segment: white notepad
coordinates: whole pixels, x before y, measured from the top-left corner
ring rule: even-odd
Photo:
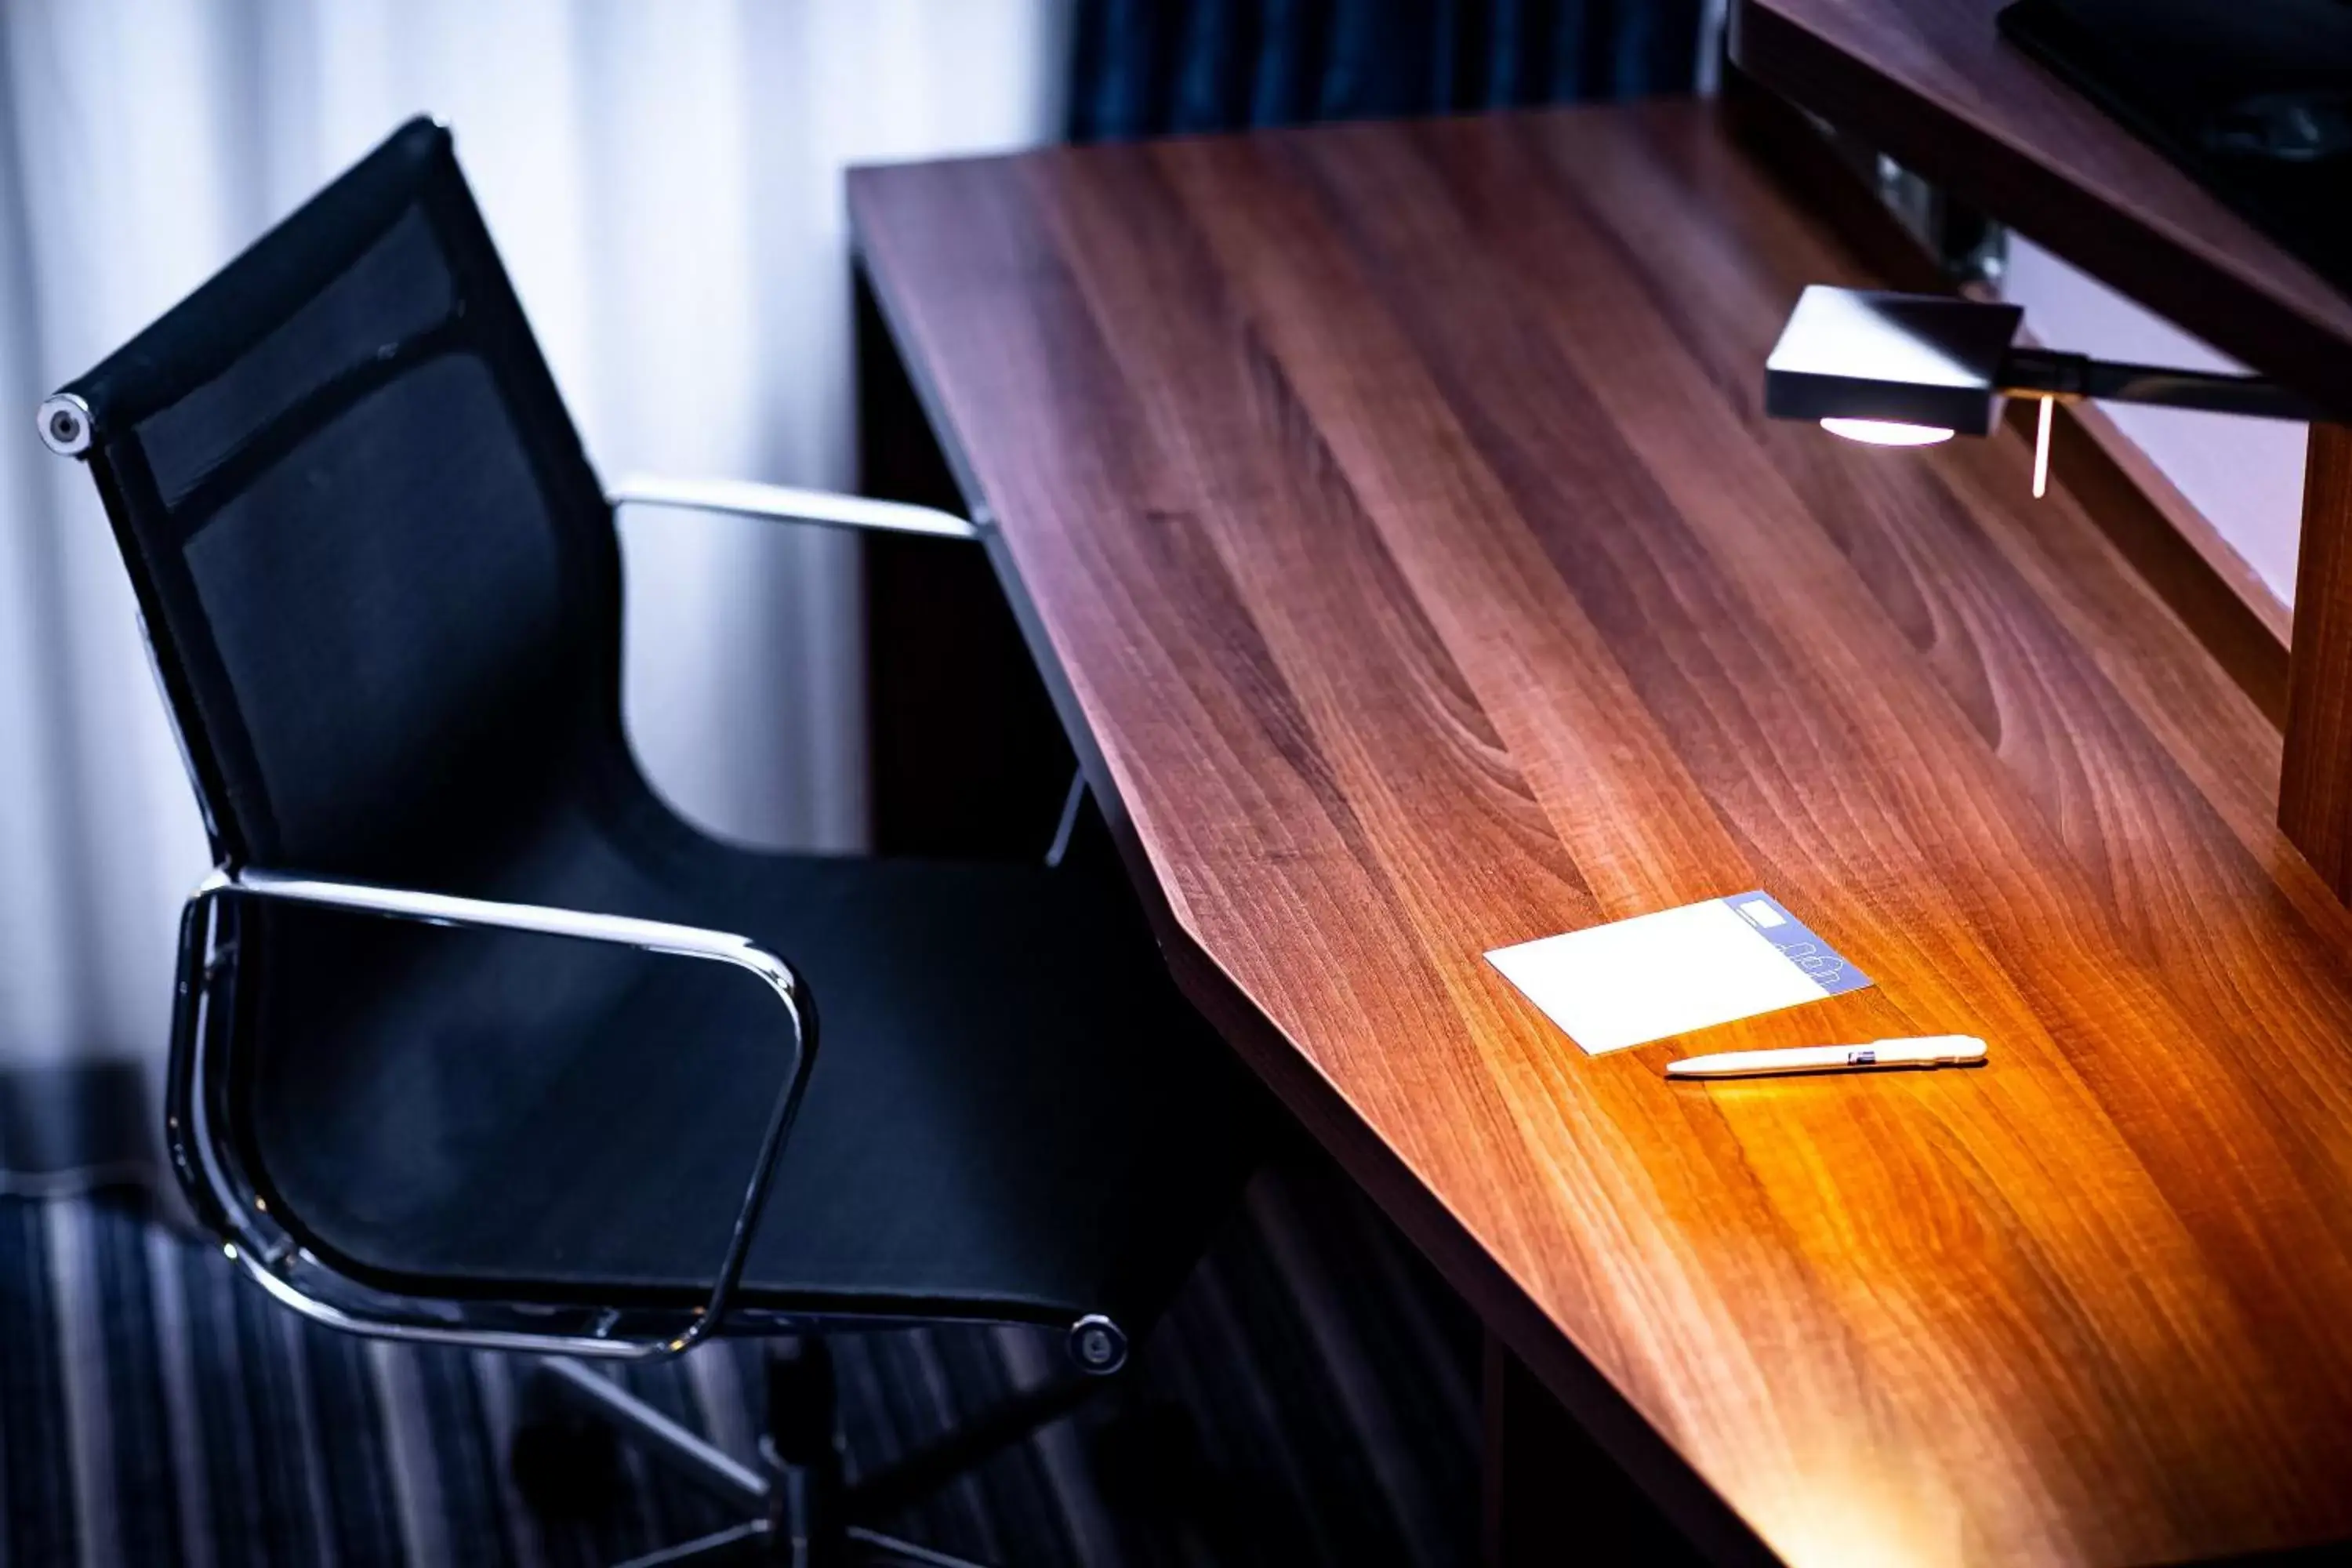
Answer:
[[[1488,952],[1486,959],[1589,1054],[1612,1051],[1869,986],[1872,982],[1768,894],[1759,890],[1673,909]]]

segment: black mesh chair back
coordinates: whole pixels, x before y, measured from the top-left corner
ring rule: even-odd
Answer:
[[[620,563],[613,520],[440,126],[415,121],[121,351],[43,405],[44,437],[92,468],[130,571],[223,870],[184,926],[171,1132],[184,1187],[268,1289],[358,1327],[511,1338],[611,1331],[612,1312],[637,1313],[646,1345],[735,1316],[1139,1322],[1163,1306],[1254,1163],[1253,1104],[1222,1047],[1178,997],[1116,866],[883,861],[767,854],[716,842],[675,816],[637,773],[619,717]],[[685,927],[752,949],[791,980],[755,979],[630,936],[516,936],[478,910],[450,930],[382,907],[392,893]],[[373,898],[335,912],[287,897],[289,877]]]
[[[99,368],[64,390],[87,406],[89,460],[104,492],[204,803],[217,858],[424,886],[463,885],[469,858],[530,819],[616,736],[618,559],[607,507],[439,125],[418,119]]]
[[[289,1307],[349,1329],[486,1347],[613,1356],[671,1354],[715,1332],[970,1321],[1036,1324],[1063,1333],[1081,1384],[1125,1362],[1128,1332],[1164,1307],[1255,1163],[1255,1102],[1223,1048],[1179,998],[1110,858],[967,864],[770,854],[717,842],[670,813],[635,770],[619,717],[620,564],[613,521],[440,127],[415,121],[119,353],[42,406],[44,437],[90,464],[130,572],[221,865],[184,911],[166,1136],[184,1189],[252,1279]],[[845,1498],[884,1510],[1075,1402],[1070,1387],[1041,1390],[854,1489],[843,1479],[821,1340],[786,1360],[813,1372],[778,1399],[764,1485],[581,1371],[547,1377],[724,1484],[761,1518],[706,1543],[726,1552],[779,1521],[824,1521],[834,1562],[854,1534]],[[950,516],[774,490],[761,517],[972,537]]]

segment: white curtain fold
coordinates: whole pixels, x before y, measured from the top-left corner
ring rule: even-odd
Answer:
[[[444,120],[595,464],[609,479],[634,468],[847,489],[854,478],[848,280],[840,173],[848,163],[1014,147],[1047,138],[1058,124],[1063,22],[1060,0],[7,0],[0,23],[0,1068],[110,1056],[160,1058],[177,903],[205,867],[201,830],[134,626],[131,595],[86,473],[39,447],[30,418],[39,396],[101,359],[413,112]],[[852,849],[865,837],[863,695],[854,547],[821,531],[646,510],[625,518],[625,713],[655,785],[710,830],[757,843]]]

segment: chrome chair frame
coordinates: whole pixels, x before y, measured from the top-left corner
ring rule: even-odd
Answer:
[[[625,505],[646,505],[865,531],[894,532],[977,542],[985,521],[971,521],[938,509],[850,495],[751,481],[673,478],[633,473],[607,491],[607,501],[616,510]]]
[[[625,917],[224,868],[205,878],[183,907],[167,1092],[166,1146],[176,1175],[203,1218],[228,1237],[224,1251],[275,1299],[299,1313],[340,1329],[394,1338],[487,1349],[558,1351],[576,1355],[628,1358],[680,1353],[719,1330],[737,1288],[779,1154],[803,1095],[817,1045],[800,980],[785,963],[740,935]],[[215,981],[235,956],[235,943],[222,943],[218,906],[232,898],[278,900],[452,928],[509,931],[625,945],[636,951],[722,963],[747,970],[773,990],[792,1024],[791,1059],[708,1301],[683,1313],[470,1303],[455,1308],[394,1295],[354,1279],[300,1246],[271,1215],[231,1141],[215,1134],[222,1084],[211,1021]]]

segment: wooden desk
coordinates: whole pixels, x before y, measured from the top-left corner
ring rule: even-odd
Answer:
[[[859,172],[850,192],[864,264],[1092,777],[1160,913],[1171,965],[1244,1054],[1619,1461],[1716,1554],[1811,1563],[2158,1563],[2352,1536],[2352,923],[2272,823],[2280,736],[2130,573],[2064,489],[2031,502],[2024,447],[2010,436],[1909,454],[1863,448],[1760,417],[1761,361],[1802,283],[1868,281],[1826,234],[1790,207],[1697,106],[1663,105],[1103,148]],[[1759,885],[1775,891],[1878,980],[1877,988],[1667,1045],[1585,1058],[1484,963],[1487,948]],[[1682,1051],[1951,1030],[1992,1042],[1984,1070],[1722,1086],[1668,1085],[1660,1065]]]

